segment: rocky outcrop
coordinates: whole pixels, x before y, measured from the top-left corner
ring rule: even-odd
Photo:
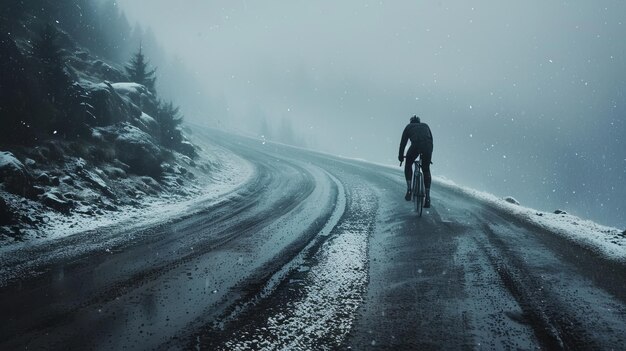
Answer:
[[[40,201],[45,205],[57,211],[65,214],[69,214],[71,210],[74,206],[74,201],[67,199],[62,195],[55,192],[48,192],[40,196]]]
[[[196,148],[193,144],[188,141],[185,140],[180,143],[177,147],[177,151],[191,158],[194,158],[198,156],[196,149]]]
[[[111,85],[118,94],[129,103],[134,105],[144,111],[151,113],[157,109],[157,101],[153,94],[143,85],[137,83],[127,82],[123,82],[121,83],[114,83]]]
[[[0,183],[4,188],[8,192],[25,197],[31,197],[33,193],[32,184],[32,178],[25,166],[10,152],[0,152]]]
[[[115,136],[114,142],[117,159],[129,166],[130,171],[135,174],[157,177],[161,174],[161,163],[163,159],[162,151],[152,137],[138,128],[127,123],[115,127]]]
[[[100,60],[95,60],[88,69],[93,75],[101,77],[106,80],[111,81],[121,81],[125,79],[125,75],[120,71],[114,67]]]
[[[140,117],[141,115],[141,110],[133,104],[128,104],[115,90],[112,85],[108,82],[97,84],[87,82],[83,82],[81,86],[86,91],[89,98],[89,102],[92,108],[92,114],[95,118],[90,125],[97,126],[106,126]]]

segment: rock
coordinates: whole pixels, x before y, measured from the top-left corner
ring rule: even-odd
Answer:
[[[105,174],[110,178],[114,179],[127,178],[127,176],[126,172],[122,169],[117,167],[109,166],[104,169]]]
[[[130,167],[126,164],[117,159],[114,159],[112,163],[112,165],[121,169],[125,172],[128,172],[130,169]]]
[[[76,194],[71,192],[67,192],[63,194],[63,197],[67,199],[73,200],[77,200],[78,198]]]
[[[115,83],[111,84],[116,93],[120,95],[125,101],[143,111],[156,111],[157,107],[157,102],[153,94],[143,85],[131,82],[123,82],[121,83]],[[142,113],[136,117],[141,120]],[[153,118],[147,115],[149,118]]]
[[[94,215],[94,211],[92,208],[84,206],[83,206],[80,208],[75,210],[75,212],[82,214],[88,215],[90,216]]]
[[[136,107],[130,105],[118,94],[110,83],[106,82],[98,84],[84,82],[80,84],[86,91],[90,99],[90,103],[93,107],[93,114],[95,118],[90,125],[97,126],[108,126],[119,122],[128,121],[133,118],[137,118],[141,115],[141,111]]]
[[[80,59],[85,61],[89,59],[89,53],[81,50],[74,53],[75,56]]]
[[[162,163],[160,167],[162,172],[170,172],[170,173],[174,172],[174,168],[168,163],[164,163],[166,162]]]
[[[508,196],[504,198],[505,201],[512,204],[519,205],[521,204],[516,200],[516,199],[511,196]]]
[[[4,186],[5,190],[13,194],[28,197],[32,195],[32,180],[30,175],[23,164],[10,152],[0,152],[0,184]]]
[[[117,211],[119,210],[118,207],[113,204],[107,199],[103,197],[101,197],[97,200],[100,204],[99,208],[109,211]]]
[[[92,63],[91,71],[105,80],[112,81],[121,81],[126,79],[124,74],[122,72],[106,63],[100,60],[97,60]]]
[[[14,215],[5,200],[1,197],[0,198],[0,226],[10,225],[10,224],[14,223]]]
[[[36,161],[30,158],[26,158],[25,161],[25,165],[28,167],[34,167],[36,165]]]
[[[79,157],[75,160],[74,161],[74,168],[75,172],[79,172],[83,170],[87,165],[87,162],[83,159]]]
[[[153,137],[158,138],[160,133],[160,129],[159,125],[154,118],[142,112],[141,116],[137,119],[133,121],[133,124],[139,128]]]
[[[187,141],[182,141],[176,148],[179,152],[191,158],[194,158],[198,156],[197,152],[194,145]],[[195,162],[193,165],[193,160],[190,160],[189,163],[190,165],[195,166]]]
[[[73,206],[73,201],[67,201],[58,197],[59,194],[52,192],[47,192],[40,197],[40,201],[45,205],[57,211],[68,215]]]
[[[33,186],[33,194],[34,196],[38,196],[44,194],[45,192],[45,188],[40,186]]]
[[[558,209],[554,211],[554,214],[563,214],[563,215],[567,214],[567,212],[559,209]]]
[[[74,180],[71,176],[67,175],[65,176],[64,176],[59,180],[66,184],[71,185],[75,185],[75,181]],[[60,185],[60,183],[58,184],[54,184],[54,183],[52,184],[56,186]],[[54,178],[58,179],[58,177],[56,177]]]
[[[37,176],[36,181],[39,183],[46,185],[52,185],[50,177],[47,173],[44,172]]]
[[[181,160],[189,165],[193,162],[195,163],[189,156],[185,155],[181,155],[180,158]]]
[[[101,177],[94,173],[86,170],[83,170],[77,173],[88,182],[95,187],[100,190],[108,189],[108,185],[106,183]]]
[[[161,174],[162,151],[151,136],[137,128],[127,123],[123,123],[119,128],[115,142],[116,155],[119,160],[129,166],[131,172],[140,175],[146,175],[156,177]]]
[[[61,181],[61,179],[57,176],[53,176],[55,177],[51,177],[51,184],[54,186],[59,186]],[[66,177],[62,177],[65,179],[65,178],[69,178],[67,175]],[[71,181],[71,178],[70,179]]]
[[[144,176],[140,178],[143,182],[145,184],[153,188],[161,190],[161,185],[154,179],[152,177]]]

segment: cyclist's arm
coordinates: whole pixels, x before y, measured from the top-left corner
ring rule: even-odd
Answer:
[[[407,130],[408,128],[405,127],[405,128],[402,135],[401,140],[398,156],[404,156],[404,152],[406,145],[408,141],[409,136]]]

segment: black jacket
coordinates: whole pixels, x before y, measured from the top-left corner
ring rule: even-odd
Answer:
[[[399,156],[403,156],[406,145],[408,140],[411,139],[411,146],[415,145],[419,150],[424,152],[428,151],[432,152],[433,146],[433,139],[431,131],[428,125],[424,123],[409,123],[405,128],[402,135],[399,151]]]

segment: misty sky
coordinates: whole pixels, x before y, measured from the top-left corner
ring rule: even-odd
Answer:
[[[411,114],[417,114],[432,127],[435,144],[433,174],[502,196],[513,195],[524,205],[550,211],[559,208],[607,224],[625,227],[626,191],[626,96],[626,3],[622,1],[362,1],[289,1],[119,0],[130,20],[152,28],[165,49],[185,63],[205,89],[199,98],[214,102],[212,110],[185,118],[260,134],[265,120],[277,135],[289,124],[298,140],[315,149],[395,165],[400,135]]]

